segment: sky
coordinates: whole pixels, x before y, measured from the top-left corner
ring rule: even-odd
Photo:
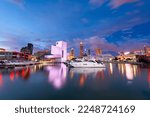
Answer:
[[[68,49],[73,48],[79,48],[79,42],[82,41],[87,49],[101,48],[105,51],[125,51],[142,49],[144,45],[150,46],[150,0],[0,0],[0,48],[5,48],[9,50],[19,51],[21,47],[25,46],[29,43],[34,43],[34,51],[46,49],[50,49],[50,46],[57,41],[62,40],[68,42]]]

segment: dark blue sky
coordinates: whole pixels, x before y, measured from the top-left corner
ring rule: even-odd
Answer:
[[[74,47],[78,47],[80,41],[83,41],[87,48],[94,48],[99,47],[105,50],[112,50],[114,51],[139,49],[146,45],[150,45],[150,0],[1,0],[0,3],[0,48],[5,48],[11,50],[18,50],[29,42],[33,43],[35,47],[35,51],[37,50],[49,48],[51,44],[53,44],[58,40],[63,40],[68,42],[69,48]]]

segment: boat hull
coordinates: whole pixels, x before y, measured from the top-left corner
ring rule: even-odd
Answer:
[[[105,65],[102,63],[91,63],[83,62],[85,63],[80,62],[82,63],[78,62],[80,63],[70,63],[71,68],[72,67],[79,68],[105,68]]]
[[[97,73],[97,72],[105,70],[105,68],[91,68],[93,69],[89,68],[71,68],[70,71],[71,72],[79,74],[88,74]]]

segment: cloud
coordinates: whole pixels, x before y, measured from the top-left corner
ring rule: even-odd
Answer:
[[[95,34],[103,37],[109,35],[113,34],[114,33],[119,31],[131,29],[136,26],[146,23],[150,21],[149,17],[145,16],[145,17],[136,16],[138,17],[128,17],[128,20],[123,18],[115,20],[105,20],[107,21],[103,22],[103,26],[101,22],[100,24],[102,25],[98,26],[97,27],[96,29],[95,27],[95,32],[94,32]]]
[[[81,21],[82,23],[86,24],[90,21],[86,18],[82,18]]]
[[[42,50],[50,50],[51,49],[51,45],[55,45],[57,41],[61,41],[57,39],[52,39],[47,37],[45,38],[39,38],[33,39],[33,42],[32,42],[34,46],[34,52],[36,52]],[[66,41],[67,41],[67,40],[63,40]],[[70,41],[68,41],[68,42],[69,42]],[[70,47],[71,47],[71,46],[70,45]]]
[[[112,7],[110,8],[112,9],[116,9],[120,7],[121,6],[125,5],[126,4],[135,3],[139,3],[139,0],[89,0],[89,2],[90,4],[95,6],[99,6],[99,7],[106,3],[108,3],[108,6]]]
[[[18,6],[19,7],[24,9],[24,0],[9,0],[10,2]]]
[[[137,2],[139,0],[110,0],[110,3],[109,4],[113,10],[114,9],[119,8],[121,6],[126,4],[133,3]]]
[[[130,11],[126,12],[126,15],[134,15],[140,13],[140,11],[138,10],[132,10],[134,11]]]
[[[80,51],[79,50],[79,46],[80,42],[83,42],[84,46],[84,48],[88,49],[95,50],[95,48],[100,48],[104,51],[112,51],[116,52],[121,51],[128,51],[139,50],[143,49],[144,45],[145,45],[149,46],[150,44],[150,36],[146,36],[141,38],[141,37],[134,38],[128,37],[122,37],[121,36],[120,41],[115,42],[111,42],[107,41],[107,39],[106,38],[102,38],[98,36],[93,36],[91,37],[82,39],[80,38],[76,38],[72,40],[74,41],[70,42],[69,43],[69,48],[77,48],[76,50]],[[131,45],[132,43],[132,47]]]
[[[18,48],[21,48],[22,46],[26,46],[24,45],[28,42],[26,42],[27,40],[26,39],[27,37],[23,35],[20,36],[20,35],[15,34],[7,32],[0,32],[0,47],[1,47],[11,50],[16,50],[16,48],[19,52],[20,49]]]
[[[116,51],[116,49],[117,49],[115,44],[108,42],[106,38],[102,38],[97,36],[92,36],[92,37],[81,39],[82,38],[77,38],[73,39],[73,42],[69,42],[69,47],[78,48],[79,48],[79,43],[82,41],[85,47],[85,48],[94,50],[96,48],[100,48],[107,51],[108,50]]]
[[[123,41],[118,41],[117,44],[119,50],[122,51],[126,51],[139,50],[143,49],[144,45],[149,46],[150,44],[150,36],[146,36],[146,37],[141,38],[143,37],[137,38],[131,38],[125,37],[127,38]],[[131,45],[132,43],[132,47]]]

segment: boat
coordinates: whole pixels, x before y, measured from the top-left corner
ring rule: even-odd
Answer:
[[[80,60],[71,61],[69,64],[70,67],[81,68],[105,68],[105,64],[103,62],[99,62],[94,59],[88,60],[82,60],[84,59]]]
[[[33,65],[37,64],[37,62],[29,61],[20,61],[22,62],[18,61],[1,61],[0,64],[0,68],[13,68],[19,66],[26,66]]]
[[[5,65],[9,65],[20,66],[33,65],[35,64],[35,62],[29,61],[24,61],[22,62],[6,62]]]

